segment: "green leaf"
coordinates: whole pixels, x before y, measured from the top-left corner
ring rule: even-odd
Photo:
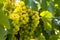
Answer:
[[[9,23],[8,18],[5,14],[5,12],[3,10],[3,2],[7,1],[6,0],[2,1],[3,0],[0,0],[0,25],[6,27],[4,28],[8,28],[9,30],[10,26]],[[2,3],[1,4],[1,2],[2,2]]]
[[[36,5],[35,0],[23,0],[28,7],[30,8],[31,6],[32,9],[37,11],[38,10],[37,3]]]
[[[15,36],[12,34],[8,34],[7,36],[7,40],[17,40]]]
[[[52,21],[52,25],[53,29],[59,29],[58,22],[57,20],[59,19],[53,19]]]
[[[45,21],[44,24],[45,30],[52,30],[52,24],[49,22]]]
[[[46,0],[42,0],[41,6],[43,10],[47,10],[47,5]]]
[[[6,39],[7,31],[5,31],[4,27],[0,26],[0,40],[5,40]]]
[[[0,25],[1,25],[8,29],[10,28],[10,23],[9,25],[8,17],[5,15],[3,10],[0,10]]]
[[[0,3],[3,3],[7,0],[2,1],[4,0],[0,0]]]
[[[49,40],[58,40],[58,36],[56,35],[51,35]]]
[[[44,29],[47,30],[52,30],[52,22],[51,17],[52,19],[52,13],[51,13],[48,11],[44,11],[40,13],[41,18],[42,17]]]
[[[44,23],[44,29],[47,30],[52,30],[52,20],[51,19],[43,18],[42,19]]]
[[[39,36],[38,40],[46,40],[43,34],[41,33]]]
[[[60,16],[60,9],[58,8],[57,7],[55,16],[58,17]]]
[[[51,0],[50,3],[48,7],[48,10],[54,15],[55,15],[55,11],[56,9],[53,2]]]
[[[4,6],[2,5],[4,4],[0,3],[0,9]]]

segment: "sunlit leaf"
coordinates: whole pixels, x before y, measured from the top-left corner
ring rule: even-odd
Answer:
[[[52,13],[48,11],[44,11],[40,13],[40,17],[41,16],[45,18],[52,18]]]

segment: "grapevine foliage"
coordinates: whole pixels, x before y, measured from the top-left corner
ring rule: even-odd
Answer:
[[[60,9],[59,6],[60,8],[59,0],[58,1],[56,0],[19,0],[18,2],[15,0],[6,0],[2,1],[2,0],[0,2],[0,40],[60,40],[60,15],[59,11],[60,13]]]

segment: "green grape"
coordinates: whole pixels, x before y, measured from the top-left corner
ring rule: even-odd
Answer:
[[[33,38],[33,35],[36,28],[38,26],[39,23],[39,16],[38,16],[38,13],[35,13],[35,14],[34,13],[31,13],[30,14],[28,13],[29,16],[26,17],[26,15],[25,14],[23,14],[24,15],[24,18],[26,17],[26,19],[24,19],[26,21],[27,19],[29,21],[28,24],[23,25],[23,27],[21,28],[20,34],[23,34],[19,36],[23,36],[24,40],[30,40],[31,38]],[[24,31],[24,33],[21,32],[21,31]],[[27,18],[29,18],[29,20]],[[29,22],[30,22],[30,23]],[[22,40],[23,40],[23,39]]]
[[[9,18],[13,20],[17,20],[18,21],[20,17],[19,15],[15,13],[11,13],[9,16]]]
[[[4,4],[4,8],[9,11],[12,9],[12,5],[11,1],[6,1]]]
[[[13,33],[14,35],[18,33],[19,30],[20,39],[19,37],[19,40],[29,40],[33,38],[33,35],[35,30],[39,23],[39,18],[40,20],[39,13],[38,12],[33,10],[26,7],[23,1],[20,1],[22,2],[18,3],[18,5],[15,5],[16,7],[13,12],[14,13],[10,13],[9,16],[9,17],[12,21],[11,22],[13,26]]]

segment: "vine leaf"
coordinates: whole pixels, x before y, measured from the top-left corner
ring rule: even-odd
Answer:
[[[6,38],[7,31],[5,31],[4,27],[0,26],[0,40],[5,40]]]
[[[38,7],[36,3],[35,4],[35,0],[23,0],[28,7],[30,8],[31,6],[32,9],[37,11],[38,9]]]
[[[0,25],[3,26],[8,29],[10,28],[10,24],[9,23],[8,18],[5,14],[4,10],[3,9],[3,2],[5,1],[0,1]],[[2,2],[2,3],[1,4],[1,2]]]

